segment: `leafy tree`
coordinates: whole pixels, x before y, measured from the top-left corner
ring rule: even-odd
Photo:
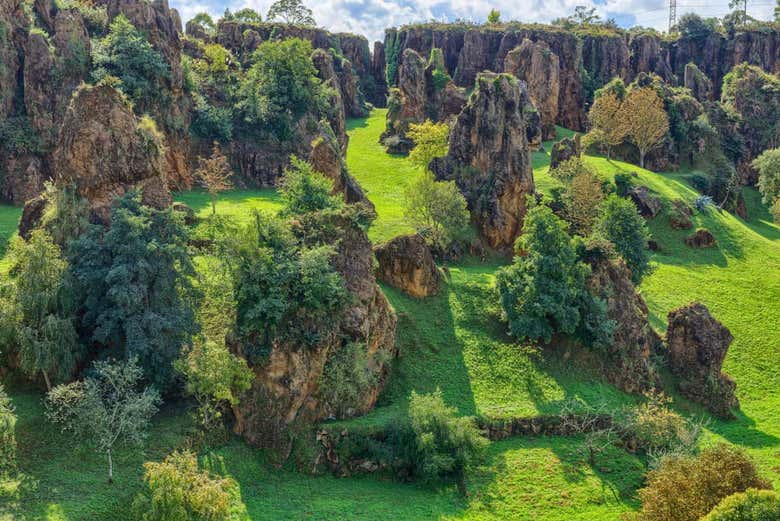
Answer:
[[[262,19],[261,15],[254,10],[250,8],[243,8],[233,13],[233,20],[244,23],[261,23]]]
[[[500,22],[501,15],[499,11],[495,9],[491,9],[491,10],[488,15],[487,19],[487,23],[493,25],[499,24]]]
[[[0,315],[6,315],[2,321],[9,330],[9,339],[15,344],[21,370],[31,377],[41,374],[46,384],[47,390],[51,389],[51,381],[65,379],[71,376],[81,355],[81,351],[74,325],[75,310],[71,278],[68,263],[62,256],[60,249],[44,230],[34,230],[28,242],[18,238],[12,244],[10,253],[11,265],[9,274],[7,309],[0,309]]]
[[[16,447],[17,449],[15,434],[16,416],[12,405],[8,397],[2,384],[0,384],[0,476],[14,469],[16,461]]]
[[[222,143],[227,143],[232,139],[233,131],[233,113],[231,107],[218,107],[209,103],[204,96],[196,93],[193,96],[194,104],[190,131],[193,135],[202,139],[215,140]]]
[[[151,417],[157,412],[160,401],[159,392],[149,387],[137,390],[144,375],[135,358],[131,358],[127,361],[114,363],[100,360],[94,363],[90,376],[81,381],[55,387],[48,394],[46,400],[46,413],[49,420],[62,426],[63,430],[73,433],[78,439],[88,440],[95,449],[107,455],[109,483],[113,483],[113,465],[112,450],[121,445],[141,445],[146,436]]]
[[[228,190],[233,187],[230,177],[232,176],[232,172],[229,161],[222,153],[218,143],[213,143],[212,155],[208,158],[199,157],[199,167],[195,173],[195,177],[206,189],[211,199],[212,209],[212,215],[216,215],[216,201],[220,193]]]
[[[594,6],[589,8],[587,6],[579,5],[575,7],[575,12],[570,18],[574,23],[579,24],[593,24],[597,23],[601,20],[600,16],[596,14],[596,10]]]
[[[487,440],[480,434],[473,417],[458,417],[456,409],[445,404],[440,390],[438,388],[433,394],[420,395],[412,391],[409,404],[409,418],[416,442],[415,460],[417,474],[426,481],[431,482],[450,479],[455,481],[461,494],[467,495],[466,482],[466,472],[469,467],[478,461],[482,452],[487,445]]]
[[[325,101],[328,90],[321,84],[311,58],[312,46],[309,41],[296,38],[291,38],[280,41],[267,41],[262,43],[252,55],[253,64],[239,85],[237,106],[248,123],[264,125],[279,139],[289,138],[293,124],[309,111],[325,111]]]
[[[203,28],[205,32],[209,34],[213,34],[216,30],[216,25],[213,19],[207,12],[202,12],[195,15],[190,21],[198,25]]]
[[[769,489],[769,483],[760,478],[752,460],[741,450],[732,446],[721,444],[704,449],[699,456],[668,457],[661,461],[660,466],[648,474],[646,486],[638,491],[643,505],[639,517],[643,521],[695,521],[706,515],[723,499],[735,493],[743,492],[750,488]]]
[[[249,517],[241,500],[239,484],[232,478],[218,476],[207,470],[199,468],[197,455],[188,451],[175,451],[160,462],[144,462],[145,473],[143,477],[145,488],[136,498],[133,504],[133,511],[138,521],[171,521],[175,520],[222,521],[248,521]]]
[[[436,181],[431,173],[426,171],[420,177],[410,184],[406,190],[406,201],[405,216],[421,235],[425,237],[435,246],[446,249],[456,235],[468,225],[469,215],[465,199],[457,187],[454,181]]]
[[[589,111],[588,117],[593,130],[598,133],[593,135],[597,136],[607,148],[607,158],[610,159],[612,147],[620,145],[625,140],[626,134],[626,130],[621,109],[622,101],[613,91],[607,91],[596,97]],[[590,137],[585,140],[592,140],[593,136]]]
[[[759,172],[758,187],[762,195],[762,199],[764,203],[770,205],[771,209],[776,221],[780,223],[780,148],[777,149],[767,150],[752,162],[752,166]]]
[[[593,171],[589,168],[581,157],[573,157],[562,162],[549,172],[552,177],[565,184],[569,184],[574,178],[584,174],[593,174]]]
[[[694,13],[686,13],[681,16],[675,28],[678,33],[683,37],[695,40],[703,40],[713,33],[717,30],[717,19],[712,18],[704,19]]]
[[[722,500],[707,516],[703,517],[701,521],[770,521],[780,519],[780,499],[775,491],[761,490],[751,488],[743,492],[735,493]]]
[[[618,253],[622,256],[631,272],[634,283],[638,284],[649,269],[650,254],[646,246],[650,236],[645,221],[639,214],[633,202],[611,194],[601,205],[599,217],[595,225],[594,234],[613,243]]]
[[[343,205],[341,197],[333,195],[333,182],[329,179],[314,170],[310,163],[293,156],[290,167],[285,170],[280,190],[284,208],[283,213],[287,215],[298,215],[322,210],[339,208]]]
[[[414,148],[410,151],[409,158],[412,163],[427,170],[431,162],[435,158],[446,156],[449,147],[448,142],[450,129],[446,123],[434,123],[428,119],[424,123],[418,124],[411,124],[409,129],[406,134],[415,144]]]
[[[636,146],[640,155],[640,166],[644,169],[646,153],[658,145],[669,130],[669,119],[661,99],[653,88],[647,87],[631,89],[622,104],[620,112],[625,126],[625,137]]]
[[[604,198],[601,181],[593,174],[589,172],[585,172],[574,177],[564,190],[562,197],[565,217],[571,226],[572,233],[582,236],[589,235],[599,214],[599,206]]]
[[[147,376],[161,389],[166,389],[172,382],[172,363],[197,330],[193,309],[194,293],[190,279],[194,274],[194,268],[187,250],[188,235],[182,216],[170,209],[156,210],[142,205],[138,192],[131,192],[116,202],[111,214],[111,224],[107,231],[101,226],[95,226],[79,240],[73,242],[72,265],[82,294],[84,311],[83,322],[86,331],[91,331],[91,340],[110,349],[119,358],[137,357]]]
[[[500,270],[495,278],[504,314],[508,322],[511,334],[520,340],[526,339],[550,341],[553,334],[559,332],[572,335],[581,321],[579,306],[589,268],[578,259],[575,242],[566,231],[567,226],[548,207],[539,205],[530,209],[526,215],[522,234],[515,245],[522,255],[516,256],[512,264]]]
[[[269,8],[266,18],[269,21],[279,20],[285,23],[290,24],[309,26],[316,26],[311,9],[305,6],[301,0],[277,0]]]
[[[97,40],[92,49],[94,67],[93,78],[97,83],[110,75],[122,81],[118,87],[134,101],[143,104],[159,98],[161,94],[160,81],[170,77],[169,67],[162,57],[152,46],[143,34],[134,27],[124,15],[118,15],[111,24],[108,33],[102,40]]]

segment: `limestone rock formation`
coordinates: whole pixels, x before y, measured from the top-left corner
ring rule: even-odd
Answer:
[[[588,260],[592,271],[587,283],[589,291],[606,302],[609,319],[614,321],[616,326],[613,338],[613,344],[609,349],[605,360],[605,374],[609,381],[625,392],[637,394],[647,392],[660,385],[659,375],[652,361],[652,355],[660,349],[661,339],[649,323],[647,306],[631,280],[631,273],[621,258],[612,259],[603,254],[592,254]]]
[[[368,100],[376,107],[386,107],[387,103],[388,86],[386,76],[386,61],[385,50],[383,42],[377,41],[374,44],[371,67],[371,74],[374,85],[373,96],[368,96]]]
[[[368,199],[359,183],[349,174],[339,145],[334,136],[325,130],[321,130],[320,134],[313,140],[310,153],[308,159],[315,171],[324,175],[333,181],[333,191],[344,195],[345,203],[362,203],[373,213],[375,212],[373,203]]]
[[[694,63],[689,63],[685,65],[684,74],[684,87],[688,88],[696,99],[702,102],[708,101],[712,101],[714,97],[714,90],[712,82]]]
[[[631,36],[628,44],[631,58],[630,61],[630,71],[632,76],[641,73],[652,73],[658,76],[665,81],[674,83],[676,79],[670,64],[668,48],[663,45],[661,40],[656,34],[642,33]]]
[[[526,82],[528,93],[534,105],[540,113],[542,129],[542,140],[552,140],[556,134],[555,124],[558,116],[559,108],[558,104],[560,87],[560,68],[558,56],[543,42],[535,43],[526,38],[520,45],[507,54],[504,63],[504,72],[509,73]]]
[[[433,161],[431,167],[438,179],[454,180],[467,200],[472,217],[488,244],[495,249],[510,250],[520,232],[527,205],[526,197],[534,192],[533,173],[531,167],[531,148],[529,144],[537,139],[540,131],[539,118],[522,83],[509,74],[482,73],[477,79],[477,86],[467,105],[458,116],[451,131],[448,155]]]
[[[400,236],[374,248],[374,252],[379,264],[377,271],[377,277],[384,282],[400,289],[413,297],[420,298],[428,297],[437,293],[442,282],[442,278],[427,244],[421,236],[416,234]]]
[[[649,188],[645,186],[636,186],[627,193],[637,207],[640,214],[647,219],[655,217],[662,210],[662,205],[659,198],[651,194]]]
[[[346,131],[346,112],[344,100],[341,94],[340,81],[336,73],[333,56],[330,52],[320,49],[316,49],[312,55],[312,59],[314,66],[317,70],[318,78],[322,80],[323,84],[333,89],[333,93],[329,105],[331,109],[328,121],[341,147],[342,154],[346,153],[348,138]]]
[[[733,338],[728,328],[712,317],[707,307],[700,303],[692,303],[669,313],[666,337],[670,367],[678,380],[677,385],[681,392],[690,399],[699,403],[716,415],[723,417],[733,417],[732,409],[739,406],[738,401],[734,394],[736,383],[720,371]]]
[[[335,71],[339,81],[339,86],[346,116],[355,118],[360,117],[364,117],[368,115],[368,108],[365,102],[364,96],[360,88],[359,81],[354,73],[351,62],[345,58],[337,57],[334,60]]]
[[[700,227],[693,235],[686,237],[685,242],[689,247],[696,248],[707,248],[714,247],[717,242],[714,236],[709,230]]]
[[[550,155],[550,169],[555,169],[562,163],[568,160],[576,157],[580,157],[582,151],[580,134],[576,134],[572,137],[564,138],[552,145]]]
[[[119,196],[134,188],[141,190],[143,203],[156,208],[165,208],[171,201],[164,174],[163,145],[155,131],[144,124],[134,115],[130,106],[122,94],[110,86],[83,87],[75,92],[63,122],[54,155],[55,171],[55,182],[76,187],[77,194],[89,200],[93,216],[104,222],[108,221],[110,205],[114,197]]]
[[[328,242],[336,246],[336,254],[331,263],[342,276],[352,297],[350,307],[339,320],[337,333],[314,347],[305,347],[279,342],[274,344],[264,364],[253,368],[256,377],[250,390],[243,396],[239,406],[235,409],[236,423],[234,429],[251,444],[271,448],[283,456],[289,454],[294,438],[295,427],[315,422],[334,415],[340,404],[327,404],[318,393],[318,388],[326,363],[345,342],[353,342],[366,347],[367,369],[373,376],[374,384],[362,395],[352,411],[352,415],[365,413],[373,407],[386,379],[389,361],[396,355],[394,343],[396,315],[376,283],[373,271],[373,254],[370,240],[363,229],[349,217],[334,215],[329,226],[332,236]]]

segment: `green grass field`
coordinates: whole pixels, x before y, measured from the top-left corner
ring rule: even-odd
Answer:
[[[19,221],[21,216],[22,208],[5,204],[0,204],[0,274],[5,273],[7,266],[7,262],[5,259],[10,240],[16,235]]]
[[[619,520],[622,514],[638,507],[634,492],[641,484],[645,465],[637,458],[615,448],[592,468],[578,450],[578,438],[528,437],[490,443],[486,461],[469,476],[470,497],[461,499],[453,488],[437,490],[374,478],[313,477],[288,468],[276,469],[258,452],[235,440],[208,455],[239,481],[243,500],[252,520],[526,520]],[[383,288],[399,315],[398,345],[401,353],[377,410],[363,418],[341,423],[355,427],[386,422],[403,412],[409,392],[441,388],[446,401],[465,413],[499,418],[554,413],[567,398],[619,407],[635,400],[600,380],[586,356],[564,346],[541,351],[513,343],[505,334],[492,290],[493,274],[506,260],[494,259],[482,264],[469,259],[450,267],[451,281],[440,295],[423,301],[412,299],[391,288]],[[653,256],[654,269],[640,288],[649,305],[653,325],[662,331],[668,311],[693,300],[702,300],[735,336],[724,369],[736,380],[742,411],[734,422],[711,421],[703,443],[721,439],[743,446],[755,457],[763,474],[780,487],[780,323],[777,319],[780,296],[780,234],[754,190],[746,189],[748,220],[715,211],[693,217],[697,226],[710,228],[719,244],[711,250],[691,250],[682,243],[687,233],[670,229],[665,212],[648,223],[662,250]],[[13,386],[10,393],[19,414],[20,465],[24,479],[0,481],[0,520],[126,520],[128,504],[140,486],[141,462],[160,458],[184,441],[191,427],[179,403],[160,412],[144,451],[124,450],[118,455],[118,481],[113,487],[105,484],[104,460],[53,429],[43,418],[40,392]],[[375,110],[369,118],[349,121],[350,143],[347,164],[377,208],[378,216],[369,233],[374,242],[412,231],[403,218],[403,187],[421,173],[404,158],[385,154],[377,139],[384,127],[385,111]],[[625,163],[593,157],[586,160],[604,178],[629,170],[668,204],[673,199],[691,200],[697,195],[686,182],[686,174],[654,174]],[[277,193],[269,190],[232,192],[221,196],[217,212],[243,218],[255,208],[273,211],[279,206]],[[546,193],[557,183],[547,173],[548,154],[540,151],[532,156],[537,189]],[[208,196],[200,191],[176,195],[204,217],[211,212]],[[0,207],[0,234],[11,234],[18,216],[18,209]],[[684,412],[699,415],[700,410],[679,399],[674,405]]]

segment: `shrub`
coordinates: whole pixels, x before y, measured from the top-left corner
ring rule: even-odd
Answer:
[[[632,279],[635,284],[639,283],[649,269],[650,254],[647,248],[647,243],[650,237],[645,221],[639,214],[633,202],[615,195],[611,195],[605,199],[600,208],[600,214],[594,228],[594,234],[613,243],[617,252],[622,256],[632,273]]]
[[[350,416],[354,411],[367,391],[376,384],[377,376],[370,368],[366,345],[354,342],[348,342],[339,348],[327,361],[319,384],[319,394],[338,417]]]
[[[751,165],[759,172],[758,187],[762,195],[762,199],[764,203],[771,206],[775,205],[780,199],[780,148],[764,151]],[[780,213],[775,213],[775,219],[780,223]]]
[[[194,104],[192,120],[190,127],[190,131],[193,135],[202,139],[213,140],[219,141],[225,143],[232,139],[233,129],[233,115],[230,107],[216,107],[212,105],[201,95],[196,95],[194,97]]]
[[[616,190],[616,194],[620,197],[627,197],[630,190],[634,187],[633,179],[631,175],[627,173],[616,173],[614,179]]]
[[[565,184],[571,182],[571,180],[580,175],[585,174],[593,174],[593,172],[580,157],[574,157],[562,162],[549,172],[552,177]]]
[[[693,204],[697,211],[701,213],[706,213],[714,204],[712,197],[705,195],[700,195],[694,200]]]
[[[4,387],[0,383],[0,476],[14,469],[16,460],[16,445],[15,432],[16,416],[10,400],[5,392]]]
[[[439,389],[430,395],[419,395],[413,391],[410,398],[409,415],[411,426],[415,436],[416,456],[414,460],[416,465],[416,474],[425,481],[432,482],[455,480],[461,493],[466,494],[465,474],[467,469],[476,462],[488,442],[480,433],[473,418],[469,417],[457,417],[455,408],[446,406]]]
[[[143,477],[145,488],[136,498],[133,504],[133,511],[138,521],[167,521],[182,520],[217,521],[243,521],[249,519],[241,499],[239,485],[234,479],[215,475],[204,469],[200,469],[196,455],[187,451],[176,451],[160,462],[148,462],[144,464],[145,472]]]
[[[765,489],[770,487],[769,483],[759,477],[752,460],[741,450],[730,445],[720,444],[703,450],[698,456],[670,456],[662,460],[658,468],[648,473],[647,485],[638,492],[643,505],[639,518],[643,521],[695,521],[709,512],[723,499],[734,493],[743,492],[749,488]]]
[[[780,499],[775,491],[751,489],[734,494],[722,500],[702,521],[775,521],[780,519]]]
[[[449,126],[445,123],[434,123],[427,119],[424,123],[418,124],[412,123],[406,134],[415,144],[414,148],[410,151],[409,160],[416,165],[427,170],[431,162],[435,158],[442,157],[446,155],[448,151]]]
[[[650,394],[647,401],[630,410],[623,426],[634,448],[646,451],[651,460],[659,461],[663,456],[674,454],[679,456],[692,454],[696,447],[696,443],[701,432],[701,425],[695,422],[690,421],[667,407],[671,400],[660,394]]]
[[[564,208],[564,214],[571,227],[572,232],[578,235],[585,236],[589,235],[595,222],[598,217],[600,204],[604,198],[601,183],[597,177],[588,171],[574,177],[567,186],[562,195],[562,201]]]
[[[469,221],[469,215],[465,199],[457,187],[454,181],[436,181],[430,172],[424,172],[419,178],[410,184],[406,191],[406,206],[404,214],[412,226],[435,247],[446,250],[458,233],[466,227]]]
[[[293,156],[291,160],[291,166],[284,171],[284,175],[280,189],[284,207],[283,214],[288,215],[297,215],[329,209],[337,209],[343,205],[341,197],[332,195],[334,182],[314,170],[310,163],[299,159]]]

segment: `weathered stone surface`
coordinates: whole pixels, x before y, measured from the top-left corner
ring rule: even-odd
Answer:
[[[581,144],[581,139],[579,134],[576,134],[572,137],[564,138],[552,145],[550,155],[550,169],[555,169],[562,163],[568,160],[576,157],[580,157],[582,151]]]
[[[683,200],[674,200],[672,203],[672,207],[670,211],[669,218],[671,227],[676,229],[683,230],[692,228],[693,224],[691,218],[693,214],[692,210]]]
[[[336,255],[332,262],[334,267],[344,278],[345,284],[352,297],[350,307],[339,321],[337,332],[314,347],[306,347],[277,343],[272,348],[267,363],[253,368],[256,377],[250,390],[243,396],[239,406],[235,410],[236,422],[234,430],[252,444],[274,449],[283,456],[289,454],[294,437],[294,427],[312,423],[335,415],[339,404],[327,404],[318,394],[318,387],[326,362],[344,342],[354,342],[366,346],[368,365],[366,369],[374,375],[376,383],[361,398],[349,415],[363,414],[373,407],[386,379],[389,361],[396,355],[394,343],[396,315],[376,283],[373,271],[373,254],[370,240],[360,226],[348,217],[334,216],[331,228],[333,235],[331,243],[336,246]]]
[[[110,205],[113,199],[133,188],[140,189],[144,203],[157,208],[164,208],[172,202],[165,182],[161,143],[145,129],[139,126],[139,122],[123,95],[110,86],[83,87],[76,91],[64,119],[54,155],[55,171],[55,182],[74,186],[78,194],[89,201],[93,215],[104,222],[108,221]]]
[[[182,202],[177,201],[173,202],[171,207],[173,211],[181,213],[184,217],[184,221],[186,225],[191,226],[197,223],[198,218],[194,210],[187,204]]]
[[[637,394],[646,392],[660,385],[659,375],[652,361],[652,355],[658,351],[661,345],[661,339],[651,326],[648,317],[648,309],[642,297],[637,291],[631,280],[631,273],[621,258],[612,259],[603,254],[592,254],[588,260],[592,271],[587,283],[589,291],[606,302],[609,319],[614,321],[616,326],[613,338],[614,343],[609,349],[605,360],[605,374],[609,381],[624,391]]]
[[[374,253],[378,261],[377,277],[384,282],[400,289],[411,296],[418,298],[428,297],[437,293],[442,282],[442,278],[427,244],[421,236],[416,234],[400,236],[374,248]]]
[[[552,140],[556,134],[555,123],[559,112],[560,68],[558,56],[543,42],[535,43],[526,38],[518,47],[507,53],[504,64],[504,72],[509,73],[526,82],[528,92],[534,105],[540,113],[542,129],[542,140]]]
[[[659,198],[651,194],[649,188],[645,186],[637,186],[630,190],[628,194],[636,206],[641,215],[646,218],[653,218],[662,210],[662,205]]]
[[[374,93],[372,97],[368,97],[369,101],[376,107],[387,107],[387,102],[388,88],[386,76],[386,59],[385,50],[383,42],[377,41],[374,44],[372,59],[371,73],[374,84]]]
[[[355,118],[360,117],[364,117],[368,115],[368,110],[363,93],[360,89],[358,78],[354,74],[352,65],[350,61],[344,58],[334,58],[335,71],[339,81],[339,86],[346,116]]]
[[[603,85],[617,77],[628,81],[632,75],[631,71],[630,52],[624,36],[618,34],[586,34],[582,39],[582,66],[587,70],[591,82],[595,85]]]
[[[669,313],[666,337],[670,368],[678,379],[677,384],[681,392],[689,398],[699,403],[715,414],[722,417],[733,417],[732,409],[739,406],[738,401],[734,394],[736,384],[726,375],[720,371],[733,338],[728,328],[712,317],[707,307],[700,303],[692,303]]]
[[[717,242],[714,236],[709,230],[701,228],[696,231],[693,235],[686,237],[685,242],[689,247],[696,248],[707,248],[714,247]]]
[[[669,62],[669,56],[668,47],[663,46],[661,40],[658,35],[646,33],[641,33],[636,35],[632,35],[629,41],[630,63],[631,74],[634,76],[640,73],[652,73],[658,76],[665,81],[675,83],[676,79]]]
[[[689,63],[685,65],[684,74],[684,87],[690,89],[693,96],[701,102],[712,101],[714,97],[714,91],[712,82],[694,63]]]
[[[318,72],[318,76],[324,85],[331,87],[334,91],[329,104],[331,108],[328,119],[328,122],[336,136],[342,151],[342,155],[346,154],[348,139],[346,131],[346,112],[343,98],[341,92],[340,81],[336,73],[333,56],[331,52],[320,49],[316,49],[312,55],[313,63]],[[307,143],[312,142],[310,137]]]
[[[314,170],[321,173],[333,181],[333,193],[342,193],[346,203],[361,203],[375,213],[373,202],[369,201],[360,185],[349,173],[338,143],[332,134],[322,130],[312,143],[308,159]]]
[[[503,250],[511,249],[521,229],[526,210],[526,197],[534,192],[533,173],[531,167],[531,150],[529,143],[537,139],[540,131],[538,116],[522,83],[512,76],[506,74],[484,73],[478,77],[476,89],[465,108],[458,116],[451,131],[448,156],[434,160],[431,166],[438,179],[454,180],[466,198],[471,214],[481,233],[491,247]]]
[[[46,208],[46,200],[41,194],[27,201],[24,206],[20,220],[18,230],[19,236],[26,240],[30,238],[32,231],[38,226],[42,219]]]

